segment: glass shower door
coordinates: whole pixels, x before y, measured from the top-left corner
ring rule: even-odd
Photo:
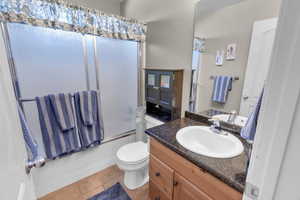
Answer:
[[[136,111],[138,103],[138,43],[133,41],[128,41],[96,37],[96,41],[97,53],[96,58],[98,61],[98,76],[102,103],[105,134],[105,138],[116,136],[126,132],[134,130],[135,128]]]
[[[32,26],[20,24],[8,23],[8,30],[10,38],[12,52],[20,88],[21,97],[27,99],[32,99],[38,96],[43,96],[48,94],[65,93],[72,93],[77,91],[86,90],[87,86],[86,81],[82,43],[82,35],[77,33]],[[32,129],[32,133],[41,147],[43,146],[40,126],[37,109],[35,101],[29,101],[23,103],[25,114],[30,127]]]
[[[81,34],[77,33],[19,24],[12,24],[8,23],[8,29],[22,98],[31,99],[37,96],[59,93],[66,93],[87,90],[88,82],[91,90],[95,90],[99,89],[101,94],[103,119],[105,132],[105,138],[110,138],[135,129],[136,110],[138,102],[138,43],[133,41],[118,40],[88,35],[84,36]],[[23,103],[27,119],[39,143],[42,144],[37,110],[35,101]],[[94,48],[94,39],[96,39],[96,52]]]

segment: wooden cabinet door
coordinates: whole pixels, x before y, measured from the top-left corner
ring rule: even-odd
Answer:
[[[160,103],[159,102],[160,89],[159,86],[159,72],[150,70],[147,70],[146,73],[145,81],[146,83],[145,85],[146,101],[156,104]]]
[[[202,192],[202,191],[179,174],[175,173],[174,182],[173,200],[213,200],[213,199],[209,197],[206,193]]]
[[[147,200],[172,200],[170,199],[166,196],[165,195],[158,187],[156,184],[154,184],[150,179],[149,186],[149,199]]]
[[[164,195],[171,199],[172,198],[173,190],[173,186],[174,170],[153,156],[151,154],[150,159],[150,163],[149,176],[151,181],[164,193],[166,194]]]

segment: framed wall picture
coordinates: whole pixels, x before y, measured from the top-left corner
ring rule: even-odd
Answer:
[[[226,60],[235,60],[236,58],[236,44],[229,44],[227,47]]]

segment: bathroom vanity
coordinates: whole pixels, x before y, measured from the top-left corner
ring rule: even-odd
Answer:
[[[237,200],[241,200],[245,184],[246,169],[247,157],[245,152],[235,157],[231,158],[213,158],[194,153],[181,146],[176,140],[176,132],[182,128],[189,126],[208,126],[207,123],[198,121],[188,118],[184,118],[167,123],[163,125],[146,130],[146,133],[151,136],[150,147],[150,167],[149,171],[150,181],[150,191],[149,195],[151,200]],[[244,146],[245,151],[249,148],[245,142],[239,138]]]

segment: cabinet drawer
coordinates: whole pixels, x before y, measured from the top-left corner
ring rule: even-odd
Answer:
[[[156,185],[151,181],[150,180],[149,187],[149,200],[172,200],[170,199],[167,197],[166,197],[164,193],[160,191]]]
[[[163,192],[164,192],[167,197],[171,199],[173,191],[173,182],[174,170],[172,169],[162,162],[155,157],[151,155],[150,158],[150,171],[149,169],[150,180]]]

